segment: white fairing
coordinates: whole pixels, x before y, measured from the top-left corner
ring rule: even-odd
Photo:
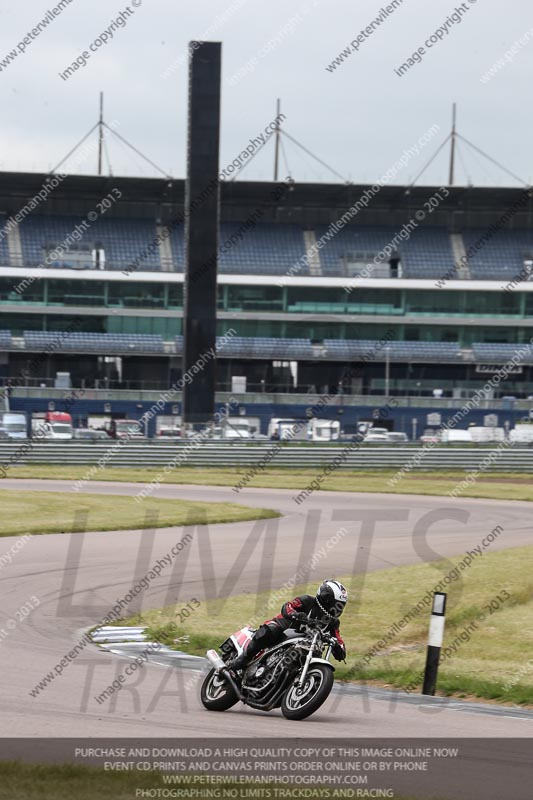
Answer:
[[[327,659],[323,658],[316,658],[316,657],[311,659],[310,664],[311,665],[317,663],[324,664],[329,667],[330,667],[332,671],[335,671],[335,666],[328,661]]]
[[[254,633],[254,630],[248,626],[245,627],[236,632],[232,634],[230,638],[234,645],[236,649],[239,656],[247,649]]]

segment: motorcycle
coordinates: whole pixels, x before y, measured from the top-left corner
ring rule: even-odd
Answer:
[[[251,708],[267,712],[280,707],[283,715],[289,720],[302,720],[310,716],[325,702],[333,687],[335,667],[329,661],[336,639],[324,629],[324,623],[319,620],[310,619],[300,624],[300,630],[289,628],[284,632],[284,641],[262,651],[241,670],[233,671],[228,663],[245,651],[255,631],[247,626],[229,637],[220,647],[220,654],[215,650],[208,650],[206,657],[212,667],[204,679],[201,689],[201,701],[205,708],[212,711],[226,711],[240,701]]]

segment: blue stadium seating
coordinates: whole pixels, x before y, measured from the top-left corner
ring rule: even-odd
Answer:
[[[305,254],[305,246],[302,228],[295,225],[283,224],[257,224],[243,233],[242,238],[238,238],[235,244],[231,244],[231,238],[240,228],[239,224],[232,225],[222,224],[220,234],[220,248],[227,248],[227,252],[220,252],[219,269],[221,273],[246,273],[268,275],[281,275],[289,271]],[[304,266],[298,270],[297,275],[303,276],[308,274],[308,267],[306,262]]]
[[[225,342],[224,347],[216,347],[221,358],[232,358],[278,360],[312,360],[316,358],[338,361],[349,361],[363,359],[370,361],[383,361],[387,358],[385,348],[381,342],[373,340],[341,340],[327,339],[320,345],[314,346],[310,340],[302,339],[284,339],[264,337],[243,337],[235,336]],[[462,362],[460,346],[454,343],[409,341],[405,342],[389,342],[389,360],[399,362],[409,361],[418,362]],[[175,337],[176,352],[180,355],[183,351],[183,337]],[[217,337],[217,346],[222,341]]]
[[[222,223],[220,230],[219,270],[221,274],[282,275],[289,273],[300,276],[309,275],[309,265],[295,267],[305,254],[304,229],[298,225],[263,223],[259,222],[232,242],[231,237],[242,227],[242,223]],[[133,272],[162,270],[159,247],[152,253],[145,252],[157,234],[155,222],[149,220],[99,217],[81,237],[78,248],[87,252],[86,267],[91,265],[91,251],[97,244],[104,249],[107,269],[122,270],[133,264]],[[472,279],[510,280],[521,271],[525,259],[533,259],[533,231],[500,231],[469,258]],[[402,276],[406,278],[439,278],[453,268],[454,262],[449,233],[443,228],[420,227],[416,229],[406,241],[399,240],[397,248],[401,258]],[[341,230],[320,249],[319,254],[323,275],[348,277],[346,262],[349,257],[368,263],[398,235],[398,229],[350,226]],[[83,220],[79,216],[46,216],[35,214],[27,217],[20,225],[23,261],[25,266],[34,267],[42,263],[48,248],[61,245]],[[172,229],[169,240],[173,270],[183,272],[185,260],[184,225]],[[462,233],[466,250],[487,234],[482,230],[470,230]],[[10,264],[6,236],[0,242],[0,264]],[[316,240],[320,239],[328,229],[325,225],[315,228]],[[70,265],[67,251],[61,260],[49,266]]]
[[[96,245],[102,246],[105,252],[107,269],[123,269],[136,260],[156,237],[156,225],[144,219],[131,220],[107,218],[99,218],[86,230],[80,232],[79,247],[92,249]],[[82,221],[82,218],[65,216],[47,216],[31,215],[21,223],[21,239],[24,262],[28,266],[36,266],[42,263],[46,256],[47,248],[60,246]],[[148,254],[138,265],[137,270],[161,270],[161,265],[158,247],[155,252]],[[68,262],[68,252],[60,260]],[[78,241],[71,246],[76,247]]]
[[[3,235],[0,239],[0,266],[9,266],[9,254],[7,242],[7,235]],[[0,215],[0,232],[3,231],[6,222],[8,218],[4,215]]]
[[[259,224],[242,232],[242,236],[231,242],[231,238],[242,225],[236,224],[221,224],[219,272],[229,274],[247,274],[278,275],[286,272],[306,253],[302,229],[294,225]],[[80,245],[90,250],[96,245],[101,245],[105,251],[107,269],[124,269],[131,264],[138,265],[134,270],[161,270],[161,262],[158,249],[142,258],[142,254],[157,235],[155,225],[145,220],[128,220],[112,218],[99,218],[81,236]],[[76,217],[34,215],[26,219],[21,225],[22,252],[25,265],[34,266],[42,264],[48,247],[61,245],[82,220]],[[185,251],[184,242],[184,225],[173,227],[169,238],[172,251],[174,269],[179,272],[184,270]],[[299,275],[309,274],[305,266],[297,271]],[[68,252],[59,262],[68,262]]]
[[[184,225],[179,225],[172,227],[169,238],[175,266],[175,271],[180,272],[184,272],[185,264],[185,230]]]
[[[338,340],[326,339],[323,344],[327,349],[327,356],[335,360],[365,359],[365,361],[385,361],[387,347],[390,361],[420,361],[424,362],[431,361],[461,362],[460,346],[454,343],[415,341],[406,341],[400,342],[392,341],[387,345],[371,340]]]
[[[274,360],[313,359],[313,349],[310,341],[302,338],[293,338],[283,339],[268,337],[261,338],[255,337],[239,337],[235,336],[226,341],[223,348],[218,347],[220,339],[217,339],[217,348],[223,357],[260,358]]]
[[[401,257],[402,276],[408,278],[431,278],[438,277],[452,267],[454,263],[449,234],[446,230],[435,228],[417,228],[406,241],[400,240],[397,249]],[[321,250],[321,258],[324,275],[347,275],[344,262],[346,256],[357,256],[370,262],[385,246],[391,243],[398,233],[397,228],[347,227],[340,230],[331,240],[327,241]],[[320,227],[316,229],[317,241],[326,233],[328,227]]]
[[[243,234],[231,240],[241,228],[241,223],[230,224],[222,223],[220,228],[219,243],[219,273],[227,274],[284,275],[305,253],[303,231],[299,226],[287,224],[258,224],[240,233]],[[183,271],[185,255],[183,226],[178,226],[172,230],[171,237],[172,248],[175,262],[179,271]],[[301,276],[309,274],[307,263],[296,273]]]
[[[406,341],[392,341],[387,345],[375,340],[344,340],[326,339],[318,346],[307,339],[300,338],[246,337],[234,336],[230,338],[217,337],[217,351],[220,358],[264,359],[269,360],[312,360],[316,358],[338,361],[364,360],[368,362],[385,360],[387,346],[390,362],[432,362],[463,363],[460,345],[446,342]],[[161,335],[129,334],[39,331],[24,331],[24,343],[27,350],[38,350],[104,353],[165,353],[165,345]],[[475,343],[472,347],[476,361],[495,364],[504,363],[514,356],[521,345]],[[12,344],[11,333],[6,330],[0,330],[0,347],[11,348]],[[174,337],[175,353],[180,356],[183,352],[183,336]],[[533,347],[531,352],[523,359],[524,363],[533,363]]]
[[[8,330],[0,330],[0,348],[9,349],[12,347],[12,341],[11,332]]]
[[[473,279],[498,280],[510,280],[521,271],[526,259],[533,260],[533,231],[500,231],[484,243],[484,238],[487,234],[487,230],[470,230],[463,233],[466,250],[477,245],[479,249],[468,258]]]
[[[302,276],[309,275],[309,265],[295,267],[305,255],[304,229],[298,225],[263,223],[259,222],[232,242],[231,237],[242,228],[242,223],[222,223],[220,231],[220,251],[219,270],[221,274],[278,275],[291,274]],[[133,264],[133,271],[155,271],[163,269],[158,248],[152,253],[145,252],[156,236],[156,224],[148,220],[99,217],[81,237],[79,247],[87,251],[87,266],[91,264],[90,252],[95,245],[103,246],[107,269],[122,270]],[[449,233],[443,228],[421,227],[416,229],[406,241],[400,240],[397,246],[401,259],[403,278],[440,278],[453,268],[454,262]],[[367,263],[397,236],[399,229],[351,226],[342,229],[319,250],[323,276],[347,276],[346,259],[350,257],[360,259]],[[533,231],[501,231],[469,259],[473,279],[510,279],[522,270],[524,259],[533,258]],[[80,216],[45,216],[36,214],[26,218],[20,225],[24,266],[33,267],[42,263],[48,247],[61,245],[82,221]],[[173,227],[169,239],[172,269],[183,272],[185,259],[184,225]],[[481,240],[486,231],[469,230],[462,233],[466,249]],[[6,237],[0,240],[0,263],[9,264],[9,256]],[[328,229],[325,225],[315,228],[316,240],[320,239]],[[68,252],[60,261],[49,266],[69,265]]]
[[[520,363],[530,364],[533,363],[533,347],[529,346],[529,353],[527,349],[529,345],[490,343],[473,343],[472,348],[476,362],[481,362],[498,365],[503,365],[513,358],[520,350]]]
[[[49,350],[83,352],[114,353],[118,352],[125,353],[164,353],[164,343],[162,337],[158,335],[140,334],[116,334],[88,333],[75,331],[59,332],[24,331],[24,339],[26,348],[39,350],[49,348]]]
[[[232,336],[234,337],[223,339],[217,336],[217,352],[221,358],[254,358],[274,360],[313,359],[313,350],[311,342],[305,339],[287,339]],[[183,351],[183,337],[177,335],[175,339],[176,353],[180,355]]]

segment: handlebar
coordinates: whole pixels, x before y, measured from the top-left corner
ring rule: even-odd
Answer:
[[[320,624],[318,620],[309,618],[306,618],[308,619],[298,621],[300,622],[298,623],[303,626],[312,627],[319,627]]]
[[[304,623],[303,619],[300,624],[306,624],[312,627],[322,627],[328,625],[332,622],[338,620],[334,616],[327,614],[328,619],[320,618],[319,619],[311,618],[306,619]]]
[[[327,635],[328,640],[331,638],[335,639],[331,635],[327,630],[328,623],[321,620],[313,619],[309,619],[304,622],[299,623],[301,627],[306,627],[312,630],[320,630],[325,639]]]

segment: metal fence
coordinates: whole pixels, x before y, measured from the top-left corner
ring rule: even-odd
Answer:
[[[482,461],[491,461],[483,471],[533,472],[533,448],[515,446],[499,449],[494,445],[475,447],[444,446],[430,447],[392,447],[346,444],[330,446],[320,445],[281,445],[271,442],[247,444],[218,442],[142,443],[113,441],[113,443],[45,442],[21,441],[17,442],[0,443],[0,466],[6,470],[13,466],[43,464],[69,466],[76,465],[93,465],[104,459],[109,467],[162,467],[175,458],[181,466],[227,467],[256,466],[264,462],[269,466],[292,468],[320,468],[335,463],[335,469],[382,469],[397,470],[407,465],[414,470],[478,470]]]

